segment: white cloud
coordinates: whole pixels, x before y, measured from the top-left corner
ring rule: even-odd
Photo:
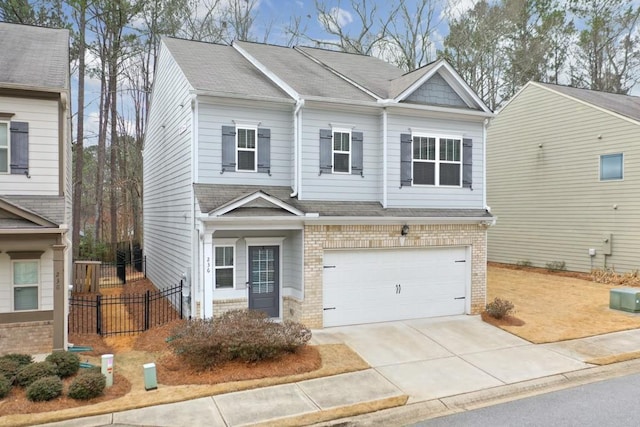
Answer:
[[[441,19],[450,20],[457,20],[467,12],[472,9],[480,0],[447,0],[446,4],[441,13]]]
[[[327,14],[319,14],[318,19],[323,28],[327,29],[332,32],[336,32],[340,29],[353,22],[353,18],[350,12],[341,8],[337,7],[332,7]]]

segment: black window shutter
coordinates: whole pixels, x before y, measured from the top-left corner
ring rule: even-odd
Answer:
[[[363,132],[352,132],[351,139],[352,146],[351,155],[351,166],[352,174],[363,175]]]
[[[236,144],[235,140],[236,130],[234,126],[222,126],[222,171],[236,171],[235,153],[236,149]]]
[[[267,173],[270,175],[270,129],[260,128],[259,127],[258,132],[257,141],[258,145],[257,149],[258,153],[258,172]]]
[[[320,160],[319,164],[320,170],[320,174],[325,173],[332,173],[332,129],[320,129],[320,140],[319,144],[320,154]]]
[[[401,181],[401,186],[412,186],[412,170],[411,166],[412,160],[412,139],[410,134],[400,134],[401,150],[401,171],[400,175]]]
[[[463,188],[472,188],[472,139],[463,139]]]
[[[11,157],[10,162],[11,174],[28,174],[29,164],[29,131],[27,122],[11,122],[10,125],[11,151]]]

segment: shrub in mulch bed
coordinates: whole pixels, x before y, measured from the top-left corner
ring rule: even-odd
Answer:
[[[37,362],[23,367],[17,372],[16,379],[16,383],[22,387],[27,387],[39,379],[51,376],[56,376],[57,372],[56,367],[52,364],[48,362]]]
[[[49,401],[61,395],[63,390],[63,381],[57,376],[50,376],[48,377],[41,378],[35,381],[26,388],[26,397],[31,401]]]
[[[66,351],[58,351],[48,355],[44,361],[51,363],[56,367],[57,375],[62,378],[68,377],[77,373],[80,368],[80,359],[78,355],[74,353]]]
[[[106,379],[104,374],[93,371],[88,371],[80,374],[73,380],[69,387],[68,396],[74,399],[81,400],[88,400],[100,396],[103,392],[106,386]]]
[[[253,310],[232,310],[215,319],[197,319],[183,324],[175,329],[168,343],[173,352],[189,365],[194,368],[203,370],[229,361],[236,360],[247,362],[255,362],[267,359],[271,359],[288,352],[292,352],[307,343],[311,337],[311,331],[299,323],[291,322],[275,323],[270,320],[265,313]]]
[[[4,375],[0,374],[0,399],[3,398],[8,395],[11,389],[12,383],[13,381],[6,378]]]

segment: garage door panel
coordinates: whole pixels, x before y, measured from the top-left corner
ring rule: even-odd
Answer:
[[[466,259],[466,247],[448,247],[429,249],[363,250],[345,251],[325,251],[324,264],[332,268],[324,268],[323,283],[324,321],[325,326],[332,326],[458,314],[464,313],[466,305],[465,301],[468,277]]]

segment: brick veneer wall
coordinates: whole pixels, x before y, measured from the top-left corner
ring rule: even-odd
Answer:
[[[215,317],[219,316],[225,312],[232,310],[239,309],[244,309],[248,308],[248,300],[245,298],[236,298],[238,299],[218,300],[213,300],[213,316]]]
[[[51,352],[53,348],[53,321],[41,321],[39,322],[29,322],[5,324],[0,324],[0,355],[12,353],[35,354],[43,354]]]
[[[443,246],[471,246],[471,314],[478,314],[483,310],[486,303],[486,224],[435,224],[433,225],[411,225],[408,236],[400,236],[401,225],[306,225],[304,232],[304,272],[305,294],[300,321],[310,328],[322,328],[323,318],[323,255],[325,249],[408,248],[425,248]]]

